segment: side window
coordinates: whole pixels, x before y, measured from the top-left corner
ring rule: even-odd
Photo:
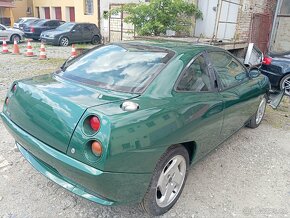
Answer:
[[[180,91],[184,91],[201,92],[210,91],[211,88],[210,83],[211,85],[210,78],[208,68],[206,61],[203,55],[200,55],[200,56],[196,58],[190,66],[184,71],[180,80],[177,86],[177,90]]]
[[[81,25],[76,25],[74,28],[75,31],[78,32],[82,31],[82,29]]]
[[[241,64],[233,57],[229,54],[225,52],[211,52],[208,54],[213,66],[215,69],[219,78],[224,89],[237,85],[247,80],[248,79],[247,75],[247,71],[245,67]]]
[[[86,26],[83,26],[85,32],[90,32],[91,30],[90,26],[88,25],[84,25]]]
[[[1,26],[0,25],[0,30],[5,30],[5,28]]]

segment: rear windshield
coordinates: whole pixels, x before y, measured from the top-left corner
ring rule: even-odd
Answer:
[[[142,93],[147,86],[156,76],[174,55],[174,52],[164,49],[154,47],[126,44],[112,44],[104,46],[95,49],[81,57],[78,58],[60,72],[60,76],[80,82],[96,86],[102,88],[117,91],[133,93]]]

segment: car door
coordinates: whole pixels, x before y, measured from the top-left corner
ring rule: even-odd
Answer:
[[[76,25],[75,25],[71,31],[70,36],[70,41],[73,42],[80,42],[82,41],[83,29],[82,25],[78,24]]]
[[[9,34],[5,27],[1,25],[0,26],[0,39],[2,42],[5,38],[5,40],[9,40]]]
[[[234,56],[229,53],[225,51],[212,51],[208,52],[208,56],[215,73],[216,73],[218,86],[220,95],[223,99],[224,105],[224,120],[221,135],[222,140],[226,139],[246,124],[249,119],[255,114],[261,99],[263,92],[260,87],[259,83],[259,79],[250,79],[248,75],[248,71],[245,66],[238,61]]]
[[[182,109],[177,113],[182,114],[183,127],[181,131],[185,138],[185,140],[197,142],[198,147],[196,156],[203,156],[210,151],[221,142],[220,136],[223,120],[223,99],[214,87],[214,76],[209,69],[206,55],[203,53],[191,61],[180,76],[175,86],[175,95],[178,96],[176,104],[181,106]]]
[[[85,42],[89,42],[91,41],[93,36],[93,32],[92,28],[90,24],[85,24],[83,27],[83,40],[87,41]]]

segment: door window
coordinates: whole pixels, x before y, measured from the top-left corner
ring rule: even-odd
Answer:
[[[237,85],[247,80],[248,80],[247,71],[245,67],[237,61],[234,57],[229,54],[225,52],[211,52],[208,54],[213,66],[215,69],[217,73],[217,75],[221,83],[223,89],[226,89]]]
[[[211,85],[209,73],[206,60],[203,55],[201,55],[195,59],[191,64],[183,73],[179,82],[177,86],[177,90],[180,91],[204,92],[212,90],[211,89]]]
[[[82,30],[82,26],[80,25],[76,25],[74,28],[75,32],[81,32]]]

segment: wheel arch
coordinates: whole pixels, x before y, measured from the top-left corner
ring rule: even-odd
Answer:
[[[71,43],[71,40],[69,36],[67,35],[61,35],[59,38],[58,42],[59,46],[62,38],[66,38],[70,41],[68,42]]]
[[[9,41],[12,42],[14,41],[12,40],[14,36],[18,36],[20,38],[20,42],[22,39],[21,35],[17,33],[13,33],[10,37]]]
[[[283,75],[280,79],[279,84],[281,87],[281,83],[282,81],[285,77],[290,75],[290,68],[289,71],[284,74]]]
[[[185,142],[180,144],[185,147],[189,155],[190,164],[192,163],[195,157],[197,146],[196,142],[194,141],[189,141],[191,142]]]
[[[192,164],[194,161],[197,148],[197,143],[194,141],[188,141],[190,142],[186,142],[174,145],[169,146],[167,150],[170,149],[174,149],[174,147],[178,146],[182,146],[187,150],[189,157],[189,162],[190,160],[189,164]]]

